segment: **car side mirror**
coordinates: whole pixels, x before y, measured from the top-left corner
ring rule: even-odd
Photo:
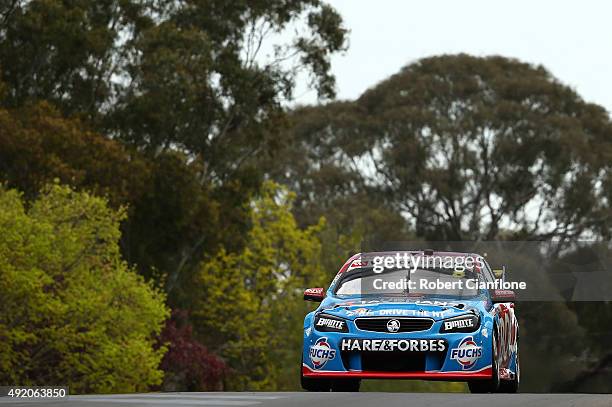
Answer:
[[[304,300],[307,301],[320,302],[324,299],[325,295],[325,293],[324,288],[309,288],[304,291]]]
[[[493,303],[515,302],[516,296],[515,292],[511,290],[502,290],[496,289],[498,290],[491,290],[491,299]]]

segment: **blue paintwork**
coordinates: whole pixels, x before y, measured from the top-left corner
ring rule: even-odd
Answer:
[[[499,368],[513,374],[516,370],[516,360],[517,354],[516,339],[518,328],[513,306],[508,303],[494,305],[491,301],[488,291],[482,290],[478,296],[467,299],[442,297],[386,297],[334,295],[334,283],[327,290],[326,297],[316,310],[306,315],[304,322],[303,360],[305,365],[316,371],[346,372],[340,353],[340,339],[345,338],[378,339],[444,339],[449,343],[444,360],[432,353],[427,354],[425,372],[475,372],[486,368],[492,364],[492,335],[494,327],[502,334],[497,336],[503,337],[499,343],[501,347]],[[396,317],[426,317],[434,320],[432,327],[425,331],[402,333],[374,332],[359,330],[354,323],[354,319],[361,316],[354,313],[360,309],[369,311],[360,317],[379,316],[391,317],[389,310],[403,313],[407,315],[392,315]],[[480,316],[480,325],[473,333],[453,333],[447,334],[439,333],[444,319],[455,316],[468,314],[474,311]],[[468,336],[472,337],[477,346],[482,347],[482,356],[467,370],[456,360],[451,360],[451,350],[457,347],[462,340]],[[316,330],[313,323],[315,314],[320,312],[339,317],[347,321],[349,333],[320,332]],[[321,336],[327,338],[327,342],[336,352],[335,357],[318,368],[313,364],[309,355],[310,349]],[[360,354],[354,354],[348,363],[352,371],[361,371]]]

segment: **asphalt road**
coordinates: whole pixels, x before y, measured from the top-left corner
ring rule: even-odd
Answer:
[[[158,393],[117,395],[73,396],[61,401],[45,401],[15,402],[6,398],[0,398],[0,406],[38,406],[53,407],[57,406],[110,407],[159,407],[172,406],[187,407],[210,406],[246,406],[269,407],[291,406],[300,407],[393,407],[398,406],[407,407],[456,407],[460,406],[481,407],[504,407],[509,406],[526,407],[530,406],[547,407],[582,407],[599,406],[612,407],[612,395],[596,394],[490,394],[479,395],[450,393],[310,393],[227,393]]]

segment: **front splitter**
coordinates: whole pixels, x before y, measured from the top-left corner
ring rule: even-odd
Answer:
[[[404,379],[427,380],[468,381],[466,380],[492,379],[492,367],[488,366],[476,371],[464,372],[460,371],[410,372],[391,372],[369,371],[336,371],[314,370],[304,364],[302,366],[302,373],[304,377],[317,378],[349,378],[372,379]]]

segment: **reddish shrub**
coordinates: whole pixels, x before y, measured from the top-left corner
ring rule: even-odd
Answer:
[[[223,379],[228,369],[224,361],[219,357],[212,353],[192,336],[192,326],[187,320],[185,312],[180,311],[174,311],[171,319],[168,320],[160,338],[169,348],[160,366],[165,372],[163,390],[170,391],[188,391],[223,390]]]

